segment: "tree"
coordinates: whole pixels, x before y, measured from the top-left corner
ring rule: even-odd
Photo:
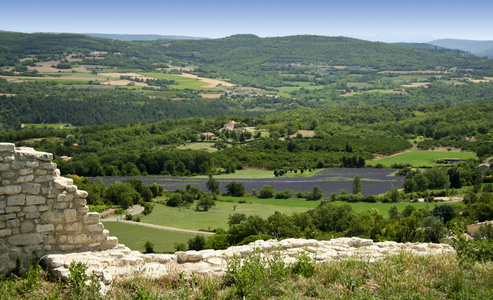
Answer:
[[[114,204],[121,205],[124,210],[131,206],[140,202],[141,198],[140,194],[133,188],[131,184],[127,183],[113,183],[105,188],[104,193],[103,191],[104,198]]]
[[[245,193],[245,189],[243,184],[239,182],[233,181],[226,185],[227,193],[229,195],[236,197],[240,197],[244,195]]]
[[[432,216],[437,217],[442,220],[444,224],[445,223],[452,219],[453,216],[455,212],[455,210],[452,206],[448,204],[443,204],[445,205],[441,205],[435,206],[431,212]]]
[[[311,193],[307,193],[307,200],[319,200],[321,199],[323,195],[322,191],[318,186],[314,186],[312,191]]]
[[[206,241],[203,235],[198,235],[193,238],[188,240],[187,245],[188,243],[188,249],[190,250],[194,250],[199,251],[204,249],[206,244]]]
[[[258,198],[266,199],[267,198],[273,198],[275,193],[275,192],[274,188],[270,185],[264,185],[260,190],[258,194]]]
[[[206,181],[206,186],[209,191],[215,194],[219,194],[220,192],[220,182],[214,179],[211,174],[209,174],[209,178],[207,182]]]
[[[362,186],[361,181],[359,176],[358,175],[354,177],[352,187],[352,194],[360,194],[362,190]]]
[[[145,253],[154,253],[154,244],[149,241],[147,241],[144,246],[145,250],[144,254]]]
[[[162,196],[164,192],[164,190],[162,186],[156,183],[154,183],[150,185],[149,188],[153,196],[153,198],[155,198],[159,196]]]
[[[198,201],[196,208],[198,210],[208,211],[210,208],[216,205],[215,202],[209,194],[203,194]]]

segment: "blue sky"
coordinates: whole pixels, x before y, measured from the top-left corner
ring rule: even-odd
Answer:
[[[187,36],[217,38],[240,33],[252,33],[262,37],[304,34],[312,34],[332,36],[347,36],[386,41],[428,41],[440,38],[450,38],[484,40],[493,40],[493,1],[489,0],[471,1],[439,0],[390,1],[386,0],[365,1],[361,0],[331,1],[310,0],[300,1],[289,0],[281,1],[256,0],[246,1],[203,1],[193,0],[183,1],[127,0],[115,1],[111,0],[53,1],[29,0],[25,1],[4,1],[0,5],[0,30],[27,32],[60,32],[182,35]]]

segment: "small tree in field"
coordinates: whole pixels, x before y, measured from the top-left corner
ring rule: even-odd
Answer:
[[[220,185],[219,181],[215,180],[210,173],[208,181],[206,182],[206,186],[209,191],[215,194],[219,194],[220,192]]]
[[[362,186],[361,181],[359,176],[355,176],[353,180],[352,189],[352,194],[356,194],[354,195],[361,193],[362,189]]]

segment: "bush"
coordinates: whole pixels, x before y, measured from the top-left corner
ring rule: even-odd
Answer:
[[[264,185],[260,190],[257,196],[257,197],[262,199],[273,198],[275,193],[275,192],[274,188],[270,185]]]
[[[144,254],[145,253],[154,253],[154,244],[149,241],[147,241],[144,246],[145,250]]]
[[[184,243],[175,243],[174,246],[176,251],[187,251],[187,245]]]
[[[203,235],[198,235],[193,238],[188,240],[187,245],[188,243],[188,249],[190,250],[194,250],[199,251],[204,249],[206,244],[206,241]]]

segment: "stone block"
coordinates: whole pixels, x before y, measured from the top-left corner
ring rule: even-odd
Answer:
[[[6,223],[7,222],[3,221],[1,222],[0,223],[0,229],[5,229],[6,227]]]
[[[34,174],[35,175],[39,176],[42,175],[47,175],[48,173],[48,171],[47,170],[39,169],[35,171]]]
[[[34,172],[32,168],[22,168],[24,169],[20,169],[16,172],[20,175],[23,176],[30,174],[32,174]]]
[[[0,209],[2,209],[6,207],[7,201],[5,200],[0,200]]]
[[[5,213],[9,214],[10,213],[17,213],[21,211],[21,207],[19,206],[9,206],[5,208]]]
[[[30,182],[34,180],[34,175],[29,175],[25,176],[20,176],[16,179],[13,181],[18,184],[19,183],[25,183]],[[39,176],[38,178],[35,179],[38,180]]]
[[[4,186],[7,186],[11,184],[11,180],[2,180],[1,184]]]
[[[4,221],[17,218],[17,215],[15,213],[12,213],[8,214],[4,214],[0,215],[0,221]]]
[[[6,172],[2,172],[2,177],[5,179],[10,179],[15,177],[16,173],[12,171],[4,171]]]
[[[72,201],[74,197],[74,195],[72,194],[63,193],[58,195],[57,196],[57,201]]]
[[[12,162],[11,161],[10,168],[10,169],[17,170],[18,170],[25,167],[25,162],[21,162],[21,161],[16,160]]]
[[[60,212],[49,211],[49,210],[40,215],[42,216],[40,217],[42,222],[61,222],[63,218],[63,214],[60,210]]]
[[[28,195],[26,197],[26,205],[32,205],[45,204],[46,202],[46,198],[42,196]]]
[[[63,211],[64,219],[67,222],[73,222],[77,220],[77,211],[74,209],[67,209]]]
[[[65,225],[65,230],[70,231],[77,231],[77,232],[82,230],[82,224],[79,222],[75,222],[67,225]]]
[[[100,219],[100,217],[99,213],[97,213],[91,212],[93,213],[88,213],[88,214],[84,216],[84,223],[98,223]]]
[[[48,170],[55,170],[57,166],[56,163],[51,162],[49,163],[42,163],[40,164],[40,168]]]
[[[22,189],[21,186],[15,185],[11,185],[7,186],[1,186],[0,189],[0,195],[4,194],[6,195],[10,195],[17,194],[21,193]]]
[[[86,206],[84,206],[79,208],[76,210],[80,213],[87,213],[89,210],[90,209]]]
[[[34,231],[35,228],[33,222],[31,221],[23,221],[25,222],[21,222],[20,227],[20,233],[28,233]]]
[[[65,209],[69,207],[70,203],[68,202],[56,202],[53,207],[56,209]]]
[[[37,183],[40,183],[47,182],[53,179],[52,175],[41,175],[43,176],[36,177],[34,181]]]
[[[102,232],[104,229],[104,227],[102,223],[100,222],[96,224],[92,224],[87,226],[87,230],[90,232]]]
[[[38,210],[37,206],[27,206],[23,207],[22,211],[25,213],[28,213],[37,212]]]
[[[6,171],[10,169],[10,163],[0,163],[0,170],[1,172]]]
[[[22,187],[22,193],[30,194],[33,195],[37,195],[40,193],[41,185],[36,183],[25,183],[21,185]]]
[[[25,215],[25,219],[36,219],[40,217],[40,213],[38,212],[35,212],[31,213],[26,213]]]
[[[88,235],[83,233],[78,234],[74,235],[73,243],[78,244],[83,244],[87,243],[88,239]]]
[[[11,229],[4,229],[0,230],[0,238],[4,238],[3,237],[11,235],[12,231]]]
[[[22,148],[21,150],[16,152],[15,154],[17,159],[21,161],[33,161],[37,160],[46,161],[52,161],[54,156],[50,153],[34,151],[31,147],[31,149],[27,148]]]
[[[68,192],[69,192],[73,193],[77,191],[77,186],[73,185],[68,185],[66,188]]]
[[[36,232],[40,233],[45,232],[53,231],[54,229],[54,225],[52,224],[38,224],[36,227]]]
[[[15,144],[13,143],[0,143],[0,152],[14,153],[15,149]]]
[[[43,240],[42,235],[38,234],[31,233],[29,234],[24,234],[14,235],[7,238],[8,243],[13,246],[23,246],[36,245],[41,244]]]
[[[26,200],[26,195],[24,194],[19,194],[15,195],[7,197],[7,205],[10,206],[20,205],[24,205]]]
[[[33,168],[37,168],[39,166],[39,162],[35,161],[27,161],[26,163],[26,167]]]
[[[38,206],[38,210],[39,212],[43,212],[49,210],[49,206],[45,205],[40,205],[42,206]]]
[[[85,191],[83,190],[79,190],[75,192],[75,196],[81,198],[86,198],[88,195],[89,194]]]

